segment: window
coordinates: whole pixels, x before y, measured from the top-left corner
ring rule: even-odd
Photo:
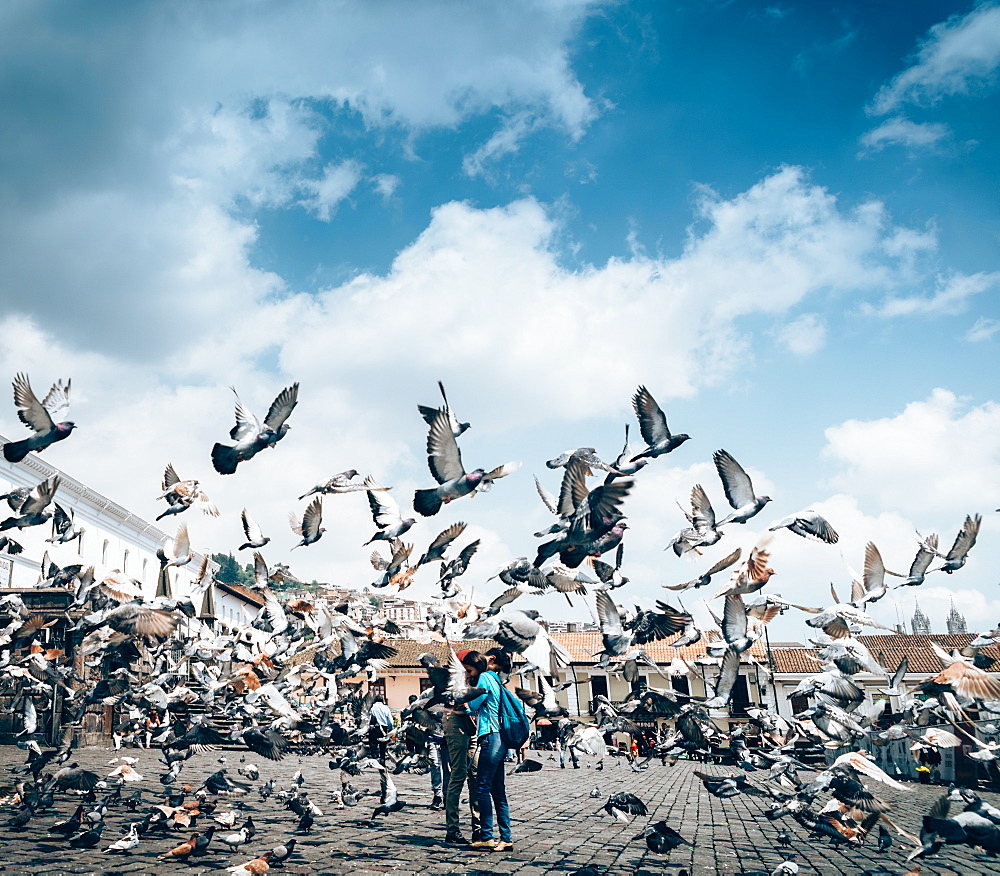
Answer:
[[[145,584],[147,578],[148,558],[143,558],[142,567],[142,580]]]
[[[809,708],[809,700],[808,696],[801,694],[790,697],[790,703],[792,714],[797,714]]]
[[[107,566],[108,560],[109,541],[106,538],[103,543],[102,548],[101,561],[102,565]]]
[[[750,704],[750,700],[746,676],[740,675],[737,678],[732,690],[731,706],[730,710],[732,714],[745,714],[747,708]]]
[[[387,702],[385,679],[381,678],[369,683],[369,690],[374,691],[376,695],[382,698],[383,702]]]
[[[128,564],[130,553],[128,549],[126,549],[123,555],[122,570],[123,574],[128,574]]]
[[[592,698],[595,698],[599,695],[607,697],[608,693],[608,681],[606,676],[590,676],[590,682]]]
[[[84,542],[85,532],[81,529],[77,540],[78,544],[78,555],[82,557],[84,550]]]
[[[419,680],[419,689],[421,693],[422,693],[433,685],[432,681],[427,677],[421,677]]]
[[[685,676],[675,676],[671,678],[671,688],[675,691],[686,695],[690,694],[690,690],[688,678]]]
[[[648,687],[647,681],[647,677],[641,674],[635,681],[631,683],[631,690],[633,693],[644,690]]]

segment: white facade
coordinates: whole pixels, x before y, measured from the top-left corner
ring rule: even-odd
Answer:
[[[62,568],[77,563],[94,567],[97,577],[116,570],[141,583],[144,598],[155,596],[159,565],[155,551],[173,538],[173,533],[167,533],[50,464],[33,452],[20,463],[9,463],[0,456],[0,494],[19,487],[32,488],[55,474],[61,479],[53,501],[68,511],[72,510],[76,526],[84,529],[83,537],[66,544],[46,543],[53,534],[52,522],[23,529],[14,528],[1,533],[12,538],[23,546],[23,552],[16,555],[0,554],[0,589],[31,589],[38,584],[42,558],[47,550],[50,560]],[[197,554],[188,565],[170,570],[174,597],[188,594],[203,559]],[[0,521],[14,515],[5,500],[0,500]],[[0,435],[0,444],[8,440]]]

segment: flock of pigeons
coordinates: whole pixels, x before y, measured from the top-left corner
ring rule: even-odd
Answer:
[[[600,759],[617,751],[604,743],[608,730],[639,735],[636,720],[653,715],[672,717],[674,729],[661,736],[650,757],[697,756],[724,741],[735,767],[768,773],[760,787],[741,773],[722,778],[702,774],[707,791],[720,798],[751,792],[773,797],[770,820],[790,816],[816,834],[856,846],[878,825],[880,846],[891,841],[887,825],[915,842],[912,858],[934,854],[947,844],[965,843],[993,854],[1000,850],[1000,813],[968,791],[951,791],[926,815],[919,839],[896,827],[864,778],[905,790],[858,748],[907,737],[915,748],[957,746],[968,737],[980,762],[1000,758],[1000,745],[981,743],[960,726],[975,709],[1000,713],[1000,687],[980,649],[1000,641],[1000,629],[985,633],[960,653],[938,650],[943,667],[908,696],[897,724],[875,735],[857,672],[884,674],[895,697],[908,667],[883,668],[854,634],[862,627],[885,629],[865,608],[887,594],[894,576],[902,587],[919,585],[928,574],[960,570],[979,534],[980,515],[967,517],[948,553],[940,552],[937,534],[923,537],[906,574],[888,571],[875,544],[867,544],[862,574],[855,574],[849,599],[818,607],[796,605],[764,590],[773,572],[766,537],[744,559],[738,548],[689,581],[666,588],[681,593],[709,586],[713,577],[732,570],[717,593],[721,638],[703,635],[689,612],[664,602],[628,613],[612,595],[630,581],[623,573],[626,501],[642,469],[686,443],[689,435],[672,433],[652,393],[640,385],[632,400],[644,446],[632,449],[627,425],[623,450],[612,462],[603,461],[594,448],[574,448],[545,463],[563,475],[555,496],[536,478],[537,494],[556,520],[539,533],[534,555],[518,556],[495,574],[505,587],[489,605],[480,606],[462,584],[479,546],[478,539],[459,546],[467,524],[451,522],[411,562],[415,545],[404,540],[419,518],[405,517],[390,488],[348,469],[299,496],[311,501],[290,523],[302,547],[321,539],[324,497],[364,491],[373,521],[372,586],[395,594],[407,588],[422,567],[436,564],[439,591],[425,627],[402,627],[386,619],[353,617],[352,605],[281,599],[271,584],[291,575],[284,566],[269,567],[261,552],[270,541],[244,507],[242,550],[253,551],[255,590],[264,605],[250,623],[220,634],[196,619],[196,605],[212,580],[206,558],[190,594],[171,596],[170,570],[194,561],[186,524],[160,552],[160,595],[150,600],[139,584],[119,572],[42,562],[40,584],[73,590],[71,619],[88,676],[82,678],[63,652],[40,644],[44,622],[15,594],[0,599],[0,690],[14,696],[30,774],[9,791],[12,830],[24,827],[62,791],[83,795],[75,816],[50,828],[82,847],[97,847],[109,806],[129,804],[122,791],[130,780],[128,763],[99,797],[99,776],[70,764],[73,738],[89,710],[113,704],[123,718],[118,737],[148,738],[162,752],[164,803],[149,808],[107,852],[126,853],[151,834],[189,827],[199,816],[215,816],[216,796],[241,785],[222,770],[197,785],[179,780],[186,758],[213,745],[234,744],[276,761],[294,747],[327,751],[342,779],[341,803],[360,799],[349,778],[371,769],[380,775],[380,800],[372,818],[403,808],[388,768],[367,750],[374,693],[368,686],[396,652],[386,639],[402,636],[424,642],[491,639],[515,655],[523,685],[517,692],[538,718],[568,717],[547,677],[571,655],[549,635],[538,611],[510,607],[519,597],[558,593],[593,598],[601,635],[600,665],[636,680],[641,665],[664,675],[643,646],[670,638],[676,647],[705,641],[706,659],[719,669],[706,697],[646,686],[620,706],[598,697],[597,724],[575,723],[565,745]],[[710,714],[729,705],[739,670],[773,618],[786,607],[807,612],[822,667],[799,687],[816,705],[788,719],[767,708],[750,709],[749,718],[766,746],[751,751],[742,728],[723,732]],[[428,427],[427,463],[436,485],[415,491],[411,507],[424,519],[516,472],[520,462],[466,471],[458,442],[471,425],[457,420],[440,385],[443,405],[418,408]],[[712,455],[729,508],[719,517],[700,483],[692,487],[687,523],[667,544],[677,556],[706,551],[724,538],[728,527],[750,522],[770,502],[731,453],[720,449]],[[261,421],[237,400],[230,444],[217,443],[210,454],[216,471],[226,476],[285,437],[299,396],[297,383],[281,391]],[[4,458],[15,463],[71,435],[75,424],[66,419],[71,382],[57,382],[40,402],[22,373],[13,381],[18,417],[34,434],[3,446]],[[51,542],[64,544],[80,536],[71,511],[56,501],[59,479],[55,477],[5,496],[13,515],[0,522],[0,533],[53,522]],[[429,653],[423,657],[432,685],[402,717],[425,727],[437,727],[443,706],[473,696],[453,651],[447,667]],[[160,519],[197,508],[213,517],[220,513],[198,480],[181,478],[169,464],[163,474]],[[795,744],[804,741],[832,749],[855,748],[811,780],[799,779]],[[770,525],[828,545],[839,540],[833,525],[807,509]],[[58,703],[66,733],[62,747],[44,751],[39,744],[40,714],[53,713]],[[295,782],[281,797],[306,832],[319,809]],[[641,833],[650,850],[663,854],[687,841],[662,820]],[[294,852],[293,839],[230,871],[262,873]],[[213,839],[214,825],[163,854],[164,860],[198,857]],[[645,804],[632,794],[611,795],[602,810],[617,818],[647,814]],[[224,842],[236,848],[254,837],[250,819]],[[0,550],[14,553],[22,548],[10,536],[0,534]],[[790,859],[775,873],[797,872]]]

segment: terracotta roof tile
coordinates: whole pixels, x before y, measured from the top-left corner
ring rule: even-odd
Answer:
[[[249,589],[233,583],[223,582],[215,580],[215,586],[234,595],[260,607],[264,606],[264,599]]]
[[[976,636],[972,634],[950,634],[916,635],[892,634],[882,635],[858,636],[859,640],[882,666],[891,672],[897,667],[903,656],[907,657],[909,674],[936,675],[944,666],[930,645],[932,641],[946,651],[966,647]],[[819,670],[820,664],[809,656],[818,654],[814,648],[772,648],[772,653],[778,672],[791,673],[812,673]],[[1000,646],[992,646],[982,649],[983,654],[999,662],[993,669],[1000,672]]]
[[[706,656],[705,643],[722,641],[719,631],[706,631],[701,641],[693,645],[674,649],[669,643],[677,640],[681,634],[661,641],[647,643],[641,647],[658,663],[668,663],[678,657],[687,661]],[[602,638],[599,631],[566,633],[551,633],[552,638],[565,647],[570,653],[573,664],[595,664],[599,658],[593,656],[602,650]],[[750,653],[757,659],[766,659],[766,652],[763,642],[757,642],[751,649]]]
[[[424,643],[409,639],[394,638],[386,640],[385,644],[397,649],[398,653],[387,661],[392,668],[422,668],[418,656],[426,652],[435,653],[442,665],[448,665],[450,658],[448,645],[442,642],[432,642]],[[484,652],[499,645],[493,640],[461,640],[450,643],[451,649],[457,651],[464,649],[476,650]]]

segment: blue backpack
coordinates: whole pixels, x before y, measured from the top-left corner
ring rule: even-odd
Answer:
[[[521,700],[501,684],[501,692],[498,713],[499,732],[501,743],[508,749],[518,749],[528,740],[530,733],[530,723],[526,714]]]

